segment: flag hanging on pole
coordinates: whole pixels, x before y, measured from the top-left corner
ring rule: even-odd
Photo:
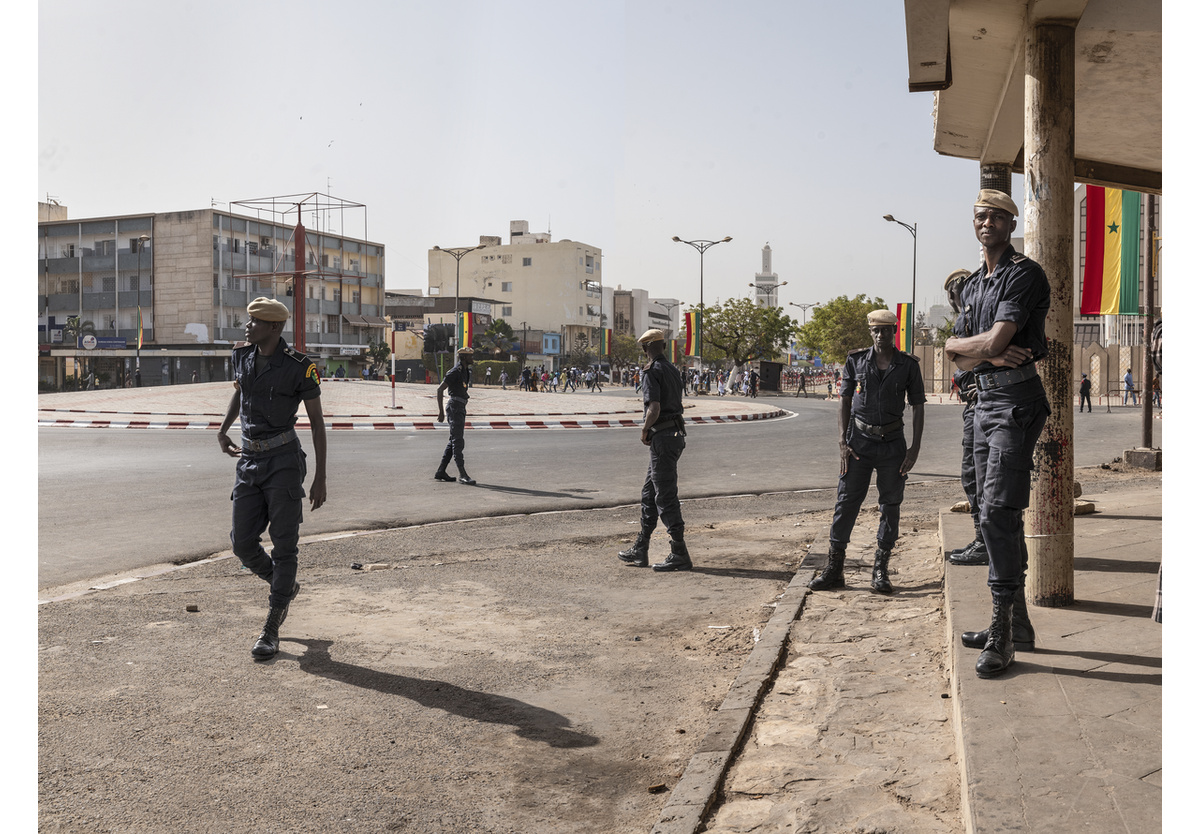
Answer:
[[[137,347],[139,351],[143,346],[143,327],[142,312],[140,304],[137,309]]]
[[[694,356],[698,355],[697,334],[697,322],[698,312],[693,311],[685,313],[685,333],[686,331],[684,356]]]
[[[670,362],[675,365],[678,361],[678,339],[670,339]]]
[[[1080,315],[1133,315],[1139,312],[1139,242],[1141,193],[1088,185],[1086,192],[1086,209],[1084,274],[1080,310]]]
[[[458,337],[458,348],[472,347],[473,337],[473,315],[469,312],[458,312],[457,333]]]
[[[600,356],[611,356],[612,338],[612,328],[601,328],[601,343]]]
[[[912,352],[913,323],[911,319],[912,313],[912,303],[899,303],[896,307],[897,325],[895,337],[895,345],[897,349],[907,352]]]

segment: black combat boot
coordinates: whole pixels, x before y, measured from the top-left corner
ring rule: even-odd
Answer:
[[[1028,612],[1026,600],[1023,591],[1014,596],[1013,602],[1012,625],[1013,644],[1016,651],[1031,652],[1035,651],[1035,633]],[[964,632],[960,637],[965,648],[983,649],[988,639],[988,630],[970,632]]]
[[[287,606],[274,606],[270,608],[267,620],[260,635],[251,652],[252,656],[257,660],[265,660],[275,656],[278,650],[280,626],[285,618],[287,611]]]
[[[977,535],[976,539],[964,547],[950,552],[948,559],[951,564],[958,565],[988,565],[988,556],[986,546],[981,537]]]
[[[290,603],[297,597],[300,590],[300,584],[295,581],[292,593],[288,600],[288,602],[283,608],[283,614],[280,620],[279,624],[281,627],[286,618],[290,607]]]
[[[448,474],[444,466],[443,466],[435,473],[434,478],[436,480],[446,482],[455,482],[456,478]]]
[[[468,485],[475,485],[476,481],[470,477],[466,471],[464,466],[459,466],[458,469],[459,474],[458,479],[458,483]]]
[[[892,551],[878,547],[875,553],[875,560],[871,585],[872,592],[888,595],[893,594],[893,588],[888,575],[888,565]]]
[[[977,676],[981,678],[991,678],[1002,674],[1012,663],[1015,651],[1013,644],[1013,600],[1011,596],[1003,596],[993,591],[993,610],[992,621],[988,630],[988,639],[976,663]]]
[[[648,557],[649,535],[641,532],[631,547],[618,553],[618,558],[627,563],[637,567],[645,567],[649,566]]]
[[[819,575],[809,582],[808,587],[812,590],[820,591],[841,588],[845,587],[843,572],[846,555],[845,546],[831,543],[826,566]]]
[[[668,571],[684,571],[691,570],[693,566],[685,543],[682,536],[676,539],[673,535],[670,541],[671,553],[664,562],[653,565],[653,570],[661,572]]]

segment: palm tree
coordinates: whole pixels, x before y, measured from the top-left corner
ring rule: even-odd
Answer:
[[[90,320],[81,320],[79,316],[69,316],[63,328],[64,342],[68,339],[77,347],[79,338],[85,334],[95,334],[95,324]],[[79,374],[76,375],[76,384],[80,384]]]

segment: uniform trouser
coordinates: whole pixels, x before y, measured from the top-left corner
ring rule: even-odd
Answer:
[[[254,455],[243,452],[237,463],[235,484],[231,496],[233,513],[231,537],[233,552],[247,568],[270,584],[269,606],[274,607],[285,606],[290,602],[297,574],[299,526],[302,521],[302,502],[305,495],[303,484],[306,473],[306,457],[298,442],[293,441],[294,449],[275,455]],[[263,531],[268,531],[273,547],[269,557],[261,544]]]
[[[685,436],[668,436],[668,432],[664,431],[652,435],[650,445],[650,461],[642,492],[641,511],[641,534],[648,538],[656,527],[660,518],[672,538],[682,540],[684,527],[678,495],[677,463],[686,445]]]
[[[1090,393],[1088,394],[1080,394],[1080,411],[1082,412],[1084,407],[1085,401],[1089,412],[1092,407]]]
[[[907,447],[901,431],[895,439],[883,441],[870,439],[855,431],[850,438],[850,445],[858,460],[852,454],[847,461],[846,472],[839,477],[838,493],[830,535],[830,543],[845,549],[862,505],[869,489],[872,471],[875,475],[879,502],[880,520],[877,532],[877,545],[884,550],[891,550],[898,538],[899,510],[903,500],[906,477],[899,473],[907,452]]]
[[[969,505],[977,535],[979,531],[980,519],[977,493],[978,493],[976,469],[974,454],[974,405],[970,404],[963,410],[963,430],[961,476],[961,483]]]
[[[441,470],[444,471],[452,459],[460,470],[464,469],[464,461],[463,452],[465,445],[465,433],[466,403],[461,402],[451,399],[445,408],[450,431],[450,438],[444,451],[441,463]]]
[[[1050,412],[1049,404],[1039,377],[1027,381],[980,393],[975,412],[975,459],[980,509],[980,527],[989,555],[989,586],[994,594],[1003,598],[1023,592],[1028,556],[1024,534],[1024,512],[1029,503],[1034,449]]]

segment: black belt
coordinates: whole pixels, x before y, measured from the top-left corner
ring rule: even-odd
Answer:
[[[467,398],[452,396],[449,398],[450,402],[455,402],[465,404],[469,401]]]
[[[903,419],[898,420],[886,425],[872,425],[855,418],[854,423],[859,430],[868,435],[875,436],[882,436],[893,431],[903,428],[904,424]]]
[[[983,391],[991,390],[1025,381],[1038,376],[1036,365],[1032,362],[1012,369],[1005,369],[989,373],[976,374],[976,383],[978,390]]]
[[[279,447],[298,439],[294,429],[266,439],[260,440],[249,440],[242,437],[242,447],[243,451],[255,452],[262,452]]]

